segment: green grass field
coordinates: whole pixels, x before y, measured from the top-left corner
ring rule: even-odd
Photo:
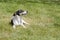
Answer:
[[[14,0],[10,2],[10,1],[0,1],[0,40],[60,40],[60,6],[59,3],[54,3],[54,2],[49,3],[49,2],[46,2],[45,4],[43,0],[41,3],[40,1],[24,1],[22,0],[22,1],[21,0],[16,2],[16,0],[15,1]],[[25,25],[27,27],[26,29],[21,26],[17,26],[16,29],[13,29],[13,27],[9,23],[11,19],[12,14],[17,10],[19,9],[28,10],[28,14],[26,16],[23,16],[23,18],[25,21],[28,22],[30,25]],[[20,1],[21,1],[21,2]]]

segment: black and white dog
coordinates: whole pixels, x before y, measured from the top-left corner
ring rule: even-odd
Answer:
[[[22,17],[22,16],[27,14],[28,12],[29,11],[19,10],[17,11],[13,14],[12,20],[11,18],[11,23],[13,26],[13,28],[16,28],[17,25],[20,25],[24,27],[25,28],[27,28],[23,25],[25,24],[29,24],[23,20]]]

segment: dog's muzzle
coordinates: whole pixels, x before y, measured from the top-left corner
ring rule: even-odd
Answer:
[[[21,14],[24,15],[25,15],[29,12],[27,11],[25,11]]]

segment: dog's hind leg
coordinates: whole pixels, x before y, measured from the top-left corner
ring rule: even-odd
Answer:
[[[28,23],[23,20],[22,19],[23,24],[30,24]]]
[[[14,24],[13,26],[14,30],[16,27]]]

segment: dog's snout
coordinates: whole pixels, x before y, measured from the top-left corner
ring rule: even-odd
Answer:
[[[26,11],[27,13],[29,12],[27,11]]]

